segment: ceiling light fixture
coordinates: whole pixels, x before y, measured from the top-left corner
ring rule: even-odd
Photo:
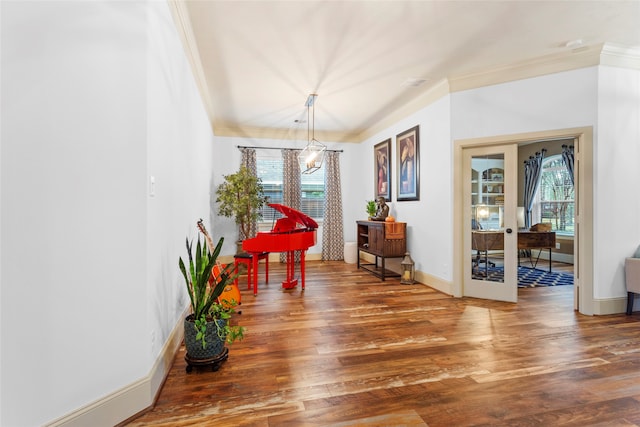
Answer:
[[[326,146],[315,139],[315,101],[318,96],[317,94],[310,94],[307,99],[305,105],[307,109],[308,144],[302,151],[299,156],[299,160],[303,174],[310,174],[320,169],[321,168],[326,150]],[[312,130],[309,129],[309,115],[312,114]]]
[[[418,87],[422,86],[426,81],[427,83],[427,79],[421,78],[408,78],[403,84],[403,86],[410,87]]]
[[[582,46],[583,44],[583,43],[582,39],[575,39],[565,43],[565,47],[570,49],[574,49]]]

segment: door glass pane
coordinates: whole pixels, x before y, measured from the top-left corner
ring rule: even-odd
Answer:
[[[504,282],[504,196],[505,192],[504,183],[504,154],[471,157],[471,226],[472,278],[476,280],[499,282]]]

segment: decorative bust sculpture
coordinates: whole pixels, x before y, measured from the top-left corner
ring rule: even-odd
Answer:
[[[371,220],[376,221],[384,221],[388,215],[389,213],[389,207],[386,203],[386,201],[384,197],[381,196],[376,199],[377,208],[375,216],[372,217]]]

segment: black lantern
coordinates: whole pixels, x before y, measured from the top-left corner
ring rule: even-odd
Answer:
[[[409,252],[406,252],[403,259],[401,263],[401,270],[402,268],[400,284],[415,284],[415,264],[410,256]]]

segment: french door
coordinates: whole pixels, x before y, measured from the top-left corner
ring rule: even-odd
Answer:
[[[513,302],[517,302],[517,266],[518,254],[517,243],[518,233],[516,213],[517,209],[517,144],[505,145],[463,149],[463,188],[464,254],[463,295],[473,297]]]

